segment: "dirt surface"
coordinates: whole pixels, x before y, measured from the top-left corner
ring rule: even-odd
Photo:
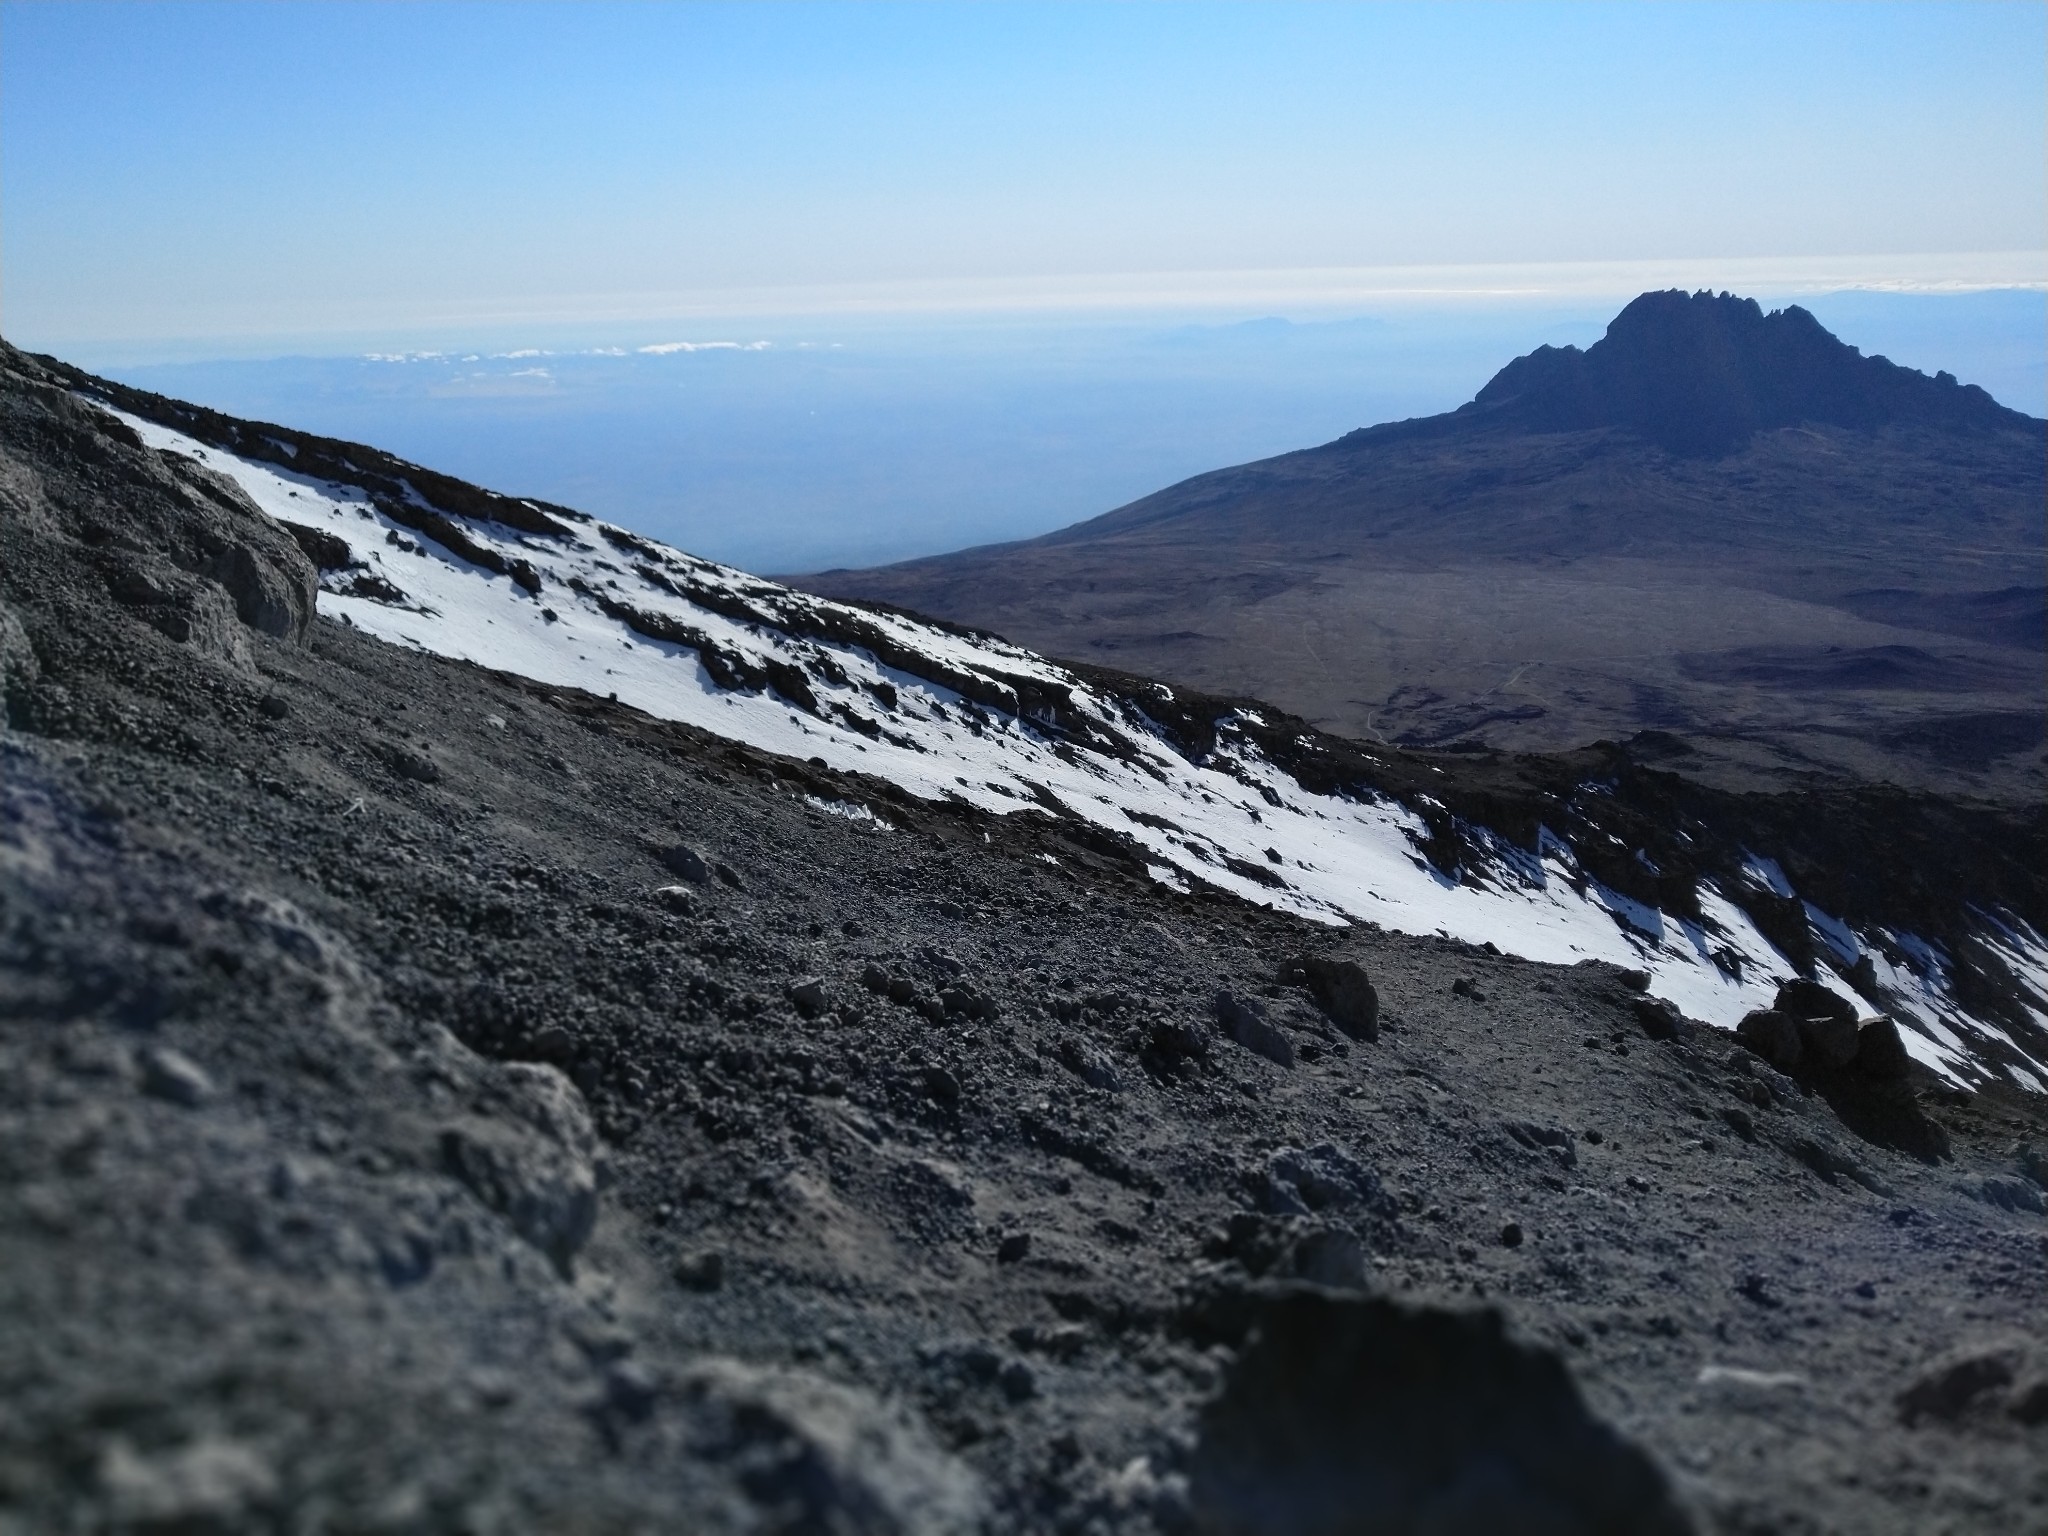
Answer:
[[[2048,1352],[2042,1342],[2048,1117],[2036,1098],[1919,1093],[1948,1150],[1924,1159],[1857,1137],[1828,1105],[1725,1035],[1670,1022],[1611,967],[1546,968],[1439,941],[1315,925],[1143,881],[1114,848],[1034,813],[992,818],[736,747],[596,699],[381,645],[293,608],[311,571],[257,514],[16,380],[0,405],[0,683],[0,1529],[950,1531],[2048,1531]]]

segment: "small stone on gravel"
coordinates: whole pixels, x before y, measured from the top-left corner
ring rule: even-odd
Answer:
[[[197,1107],[211,1097],[215,1090],[212,1079],[201,1067],[175,1049],[164,1046],[149,1046],[138,1053],[144,1091],[151,1095],[187,1107]]]
[[[715,1291],[721,1287],[725,1279],[726,1263],[724,1255],[715,1250],[686,1254],[678,1258],[672,1268],[673,1277],[687,1289],[703,1292]]]
[[[1036,1376],[1029,1364],[1021,1360],[1011,1360],[1001,1368],[999,1383],[1005,1396],[1012,1402],[1024,1402],[1037,1394]]]
[[[662,862],[671,872],[693,884],[705,884],[710,877],[710,870],[704,859],[693,849],[686,844],[678,843],[666,849],[662,856]]]

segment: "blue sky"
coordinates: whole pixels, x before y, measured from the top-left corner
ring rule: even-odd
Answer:
[[[1411,293],[1623,294],[1663,279],[1749,288],[2042,282],[2045,17],[2041,4],[1425,6],[667,6],[0,4],[0,323],[12,341],[65,352],[156,346],[317,351],[431,335],[772,314],[1111,309],[1311,313]]]

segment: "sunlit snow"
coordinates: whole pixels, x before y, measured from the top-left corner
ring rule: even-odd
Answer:
[[[499,524],[464,519],[467,537],[540,573],[538,597],[384,516],[365,491],[237,457],[139,417],[116,412],[149,446],[190,457],[230,477],[267,513],[344,539],[360,567],[326,574],[319,610],[384,640],[589,692],[779,754],[880,777],[923,799],[956,798],[997,814],[1037,807],[1089,820],[1142,846],[1153,878],[1177,890],[1197,881],[1325,923],[1365,921],[1410,934],[1437,934],[1552,964],[1597,959],[1648,971],[1651,991],[1691,1017],[1726,1027],[1770,1001],[1793,969],[1730,898],[1710,885],[1700,891],[1700,924],[1650,909],[1584,875],[1563,840],[1542,835],[1537,853],[1499,845],[1482,882],[1459,881],[1431,867],[1416,849],[1428,832],[1417,812],[1387,800],[1310,794],[1226,720],[1207,759],[1192,763],[1138,712],[1027,650],[903,617],[835,604],[655,544],[599,522],[575,522],[567,539],[530,535]],[[1957,1082],[1989,1070],[1971,1042],[1996,1039],[2018,1055],[2003,1030],[1965,1013],[1947,992],[1944,957],[1909,934],[1859,935],[1811,906],[1814,925],[1845,965],[1869,955],[1915,1057]],[[1109,750],[1088,750],[1034,720],[1027,701],[1007,709],[974,702],[935,677],[1015,700],[1017,687],[1050,686]],[[2038,997],[2048,998],[2048,943],[2028,928],[1986,918],[1986,941]],[[705,664],[706,646],[753,667],[799,668],[815,712],[766,687],[722,687]],[[683,627],[704,645],[655,639],[604,610],[606,602]],[[910,666],[884,664],[868,647],[805,635],[861,627]],[[1792,891],[1775,862],[1755,854],[1745,877],[1783,896]],[[872,809],[819,800],[818,809],[876,826]],[[2028,1088],[2048,1089],[2048,1065],[2011,1073]]]

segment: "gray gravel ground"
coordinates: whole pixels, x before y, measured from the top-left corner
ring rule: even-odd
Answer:
[[[1543,967],[1441,941],[1312,924],[1135,879],[1114,847],[1034,813],[994,819],[759,754],[583,696],[384,646],[309,614],[310,567],[229,494],[92,430],[48,396],[10,392],[0,486],[0,1530],[937,1532],[2048,1531],[2048,1349],[2043,1332],[2046,1114],[2020,1096],[1921,1094],[1952,1149],[1929,1162],[1854,1137],[1823,1102],[1713,1030],[1648,1039],[1624,972]],[[1354,960],[1377,989],[1377,1038],[1340,1031],[1302,980],[1302,957]]]

